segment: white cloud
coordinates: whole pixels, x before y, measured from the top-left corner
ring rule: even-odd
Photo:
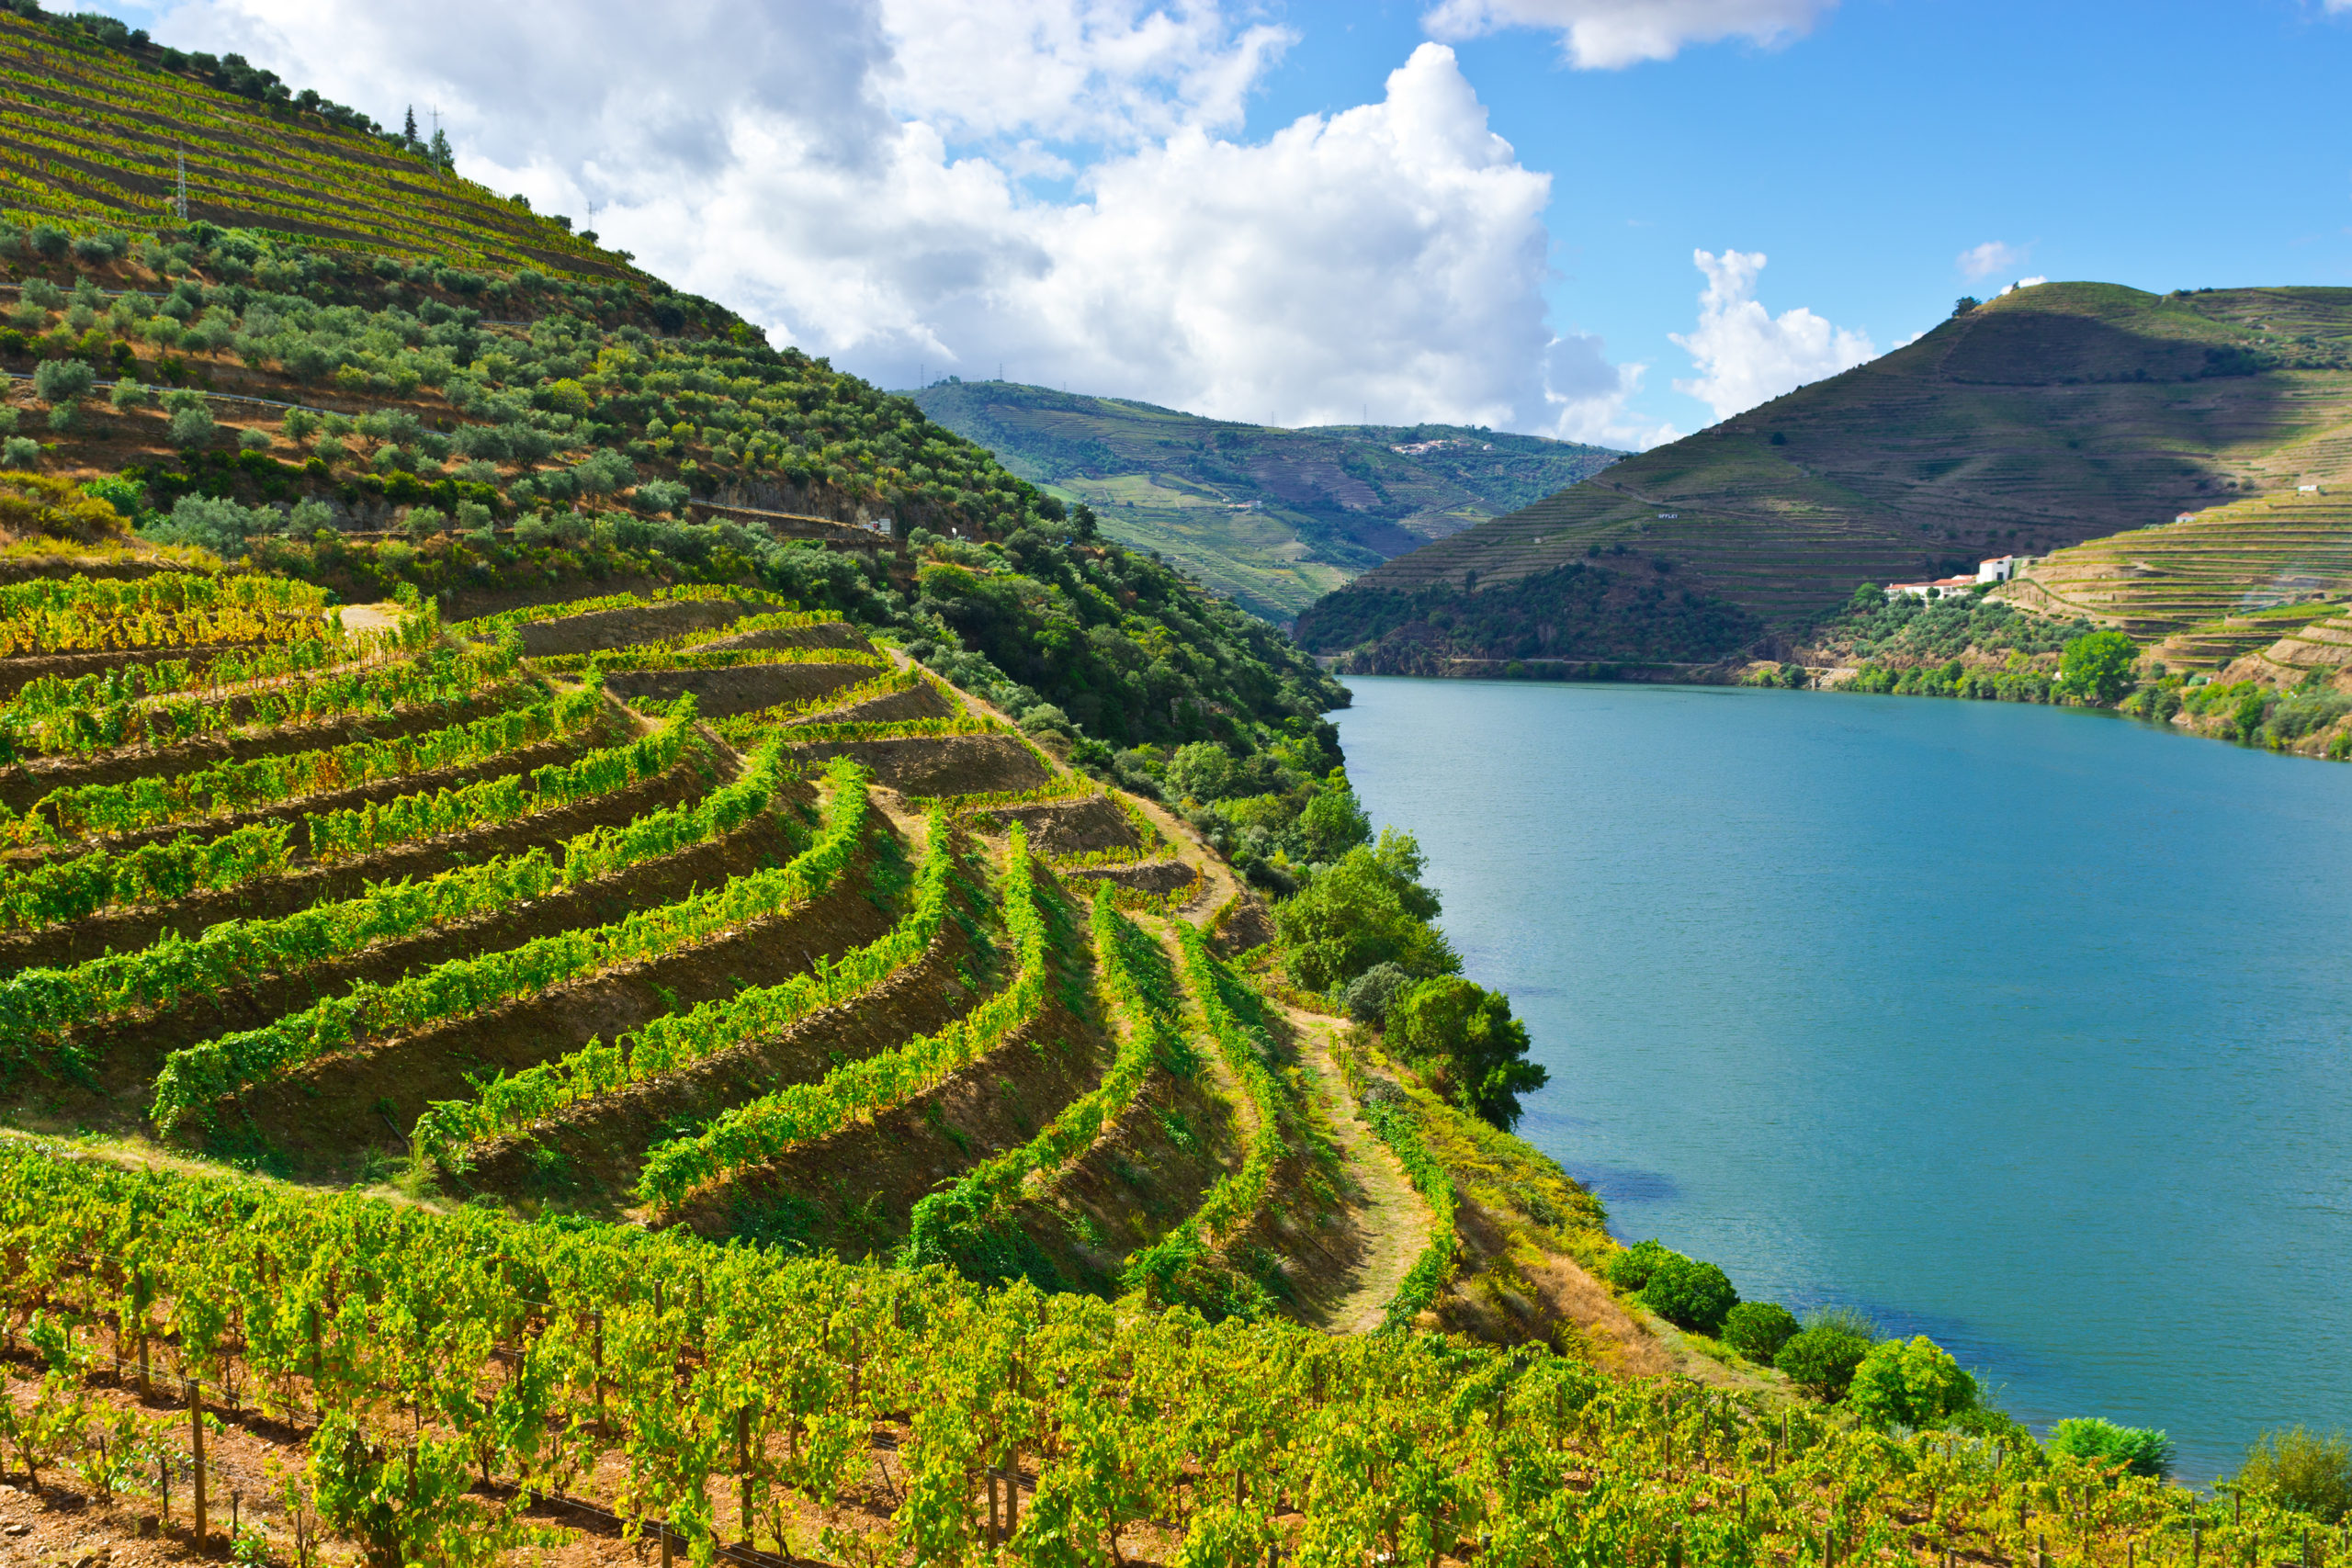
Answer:
[[[1674,382],[1676,389],[1708,402],[1719,421],[1802,385],[1842,371],[1875,356],[1876,350],[1866,333],[1839,328],[1805,308],[1792,309],[1774,319],[1754,297],[1756,278],[1768,262],[1764,254],[1726,250],[1720,257],[1700,249],[1692,258],[1708,281],[1700,297],[1699,324],[1690,335],[1670,334],[1672,341],[1690,354],[1700,374],[1693,380]]]
[[[1955,259],[1955,266],[1966,276],[1974,281],[2011,270],[2023,263],[2032,245],[2014,247],[1998,241],[1989,241],[1962,252]]]
[[[1549,175],[1522,166],[1444,45],[1423,43],[1389,78],[1380,101],[1296,121],[1255,142],[1237,135],[1248,96],[1291,35],[1224,14],[1212,0],[786,0],[752,9],[687,0],[652,17],[634,6],[417,0],[398,11],[356,0],[186,0],[154,25],[183,46],[237,49],[288,77],[394,121],[407,101],[441,106],[465,174],[579,219],[594,197],[600,233],[662,276],[727,303],[788,340],[890,386],[956,372],[1116,393],[1251,422],[1449,421],[1631,445],[1655,435],[1624,418],[1641,369],[1610,365],[1598,340],[1556,332],[1546,318]]]
[[[1838,0],[1440,0],[1422,17],[1431,35],[1447,39],[1474,37],[1515,26],[1558,32],[1564,59],[1577,68],[1617,69],[1643,62],[1672,59],[1684,45],[1740,37],[1770,47],[1804,34]]]

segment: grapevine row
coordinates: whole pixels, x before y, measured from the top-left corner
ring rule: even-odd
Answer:
[[[158,826],[274,806],[281,801],[440,769],[472,765],[541,741],[577,734],[606,714],[601,688],[591,686],[552,700],[409,737],[354,742],[337,748],[221,764],[173,777],[143,777],[121,784],[68,786],[51,791],[21,816],[0,809],[0,841],[20,845],[66,842],[82,837],[126,834]]]
[[[592,829],[562,845],[560,863],[541,847],[426,879],[371,885],[365,894],[270,919],[221,922],[190,941],[173,932],[138,952],[108,954],[68,968],[19,971],[0,987],[0,1043],[26,1052],[34,1042],[70,1024],[104,1020],[140,1009],[168,1008],[183,998],[213,996],[272,972],[295,971],[438,927],[504,910],[731,833],[773,806],[782,781],[781,755],[771,748],[754,755],[741,778],[692,806],[662,808],[619,827]]]
[[[526,1129],[571,1105],[670,1074],[757,1039],[771,1038],[816,1012],[874,987],[922,957],[939,934],[947,911],[956,852],[952,831],[944,817],[934,813],[910,910],[884,937],[830,963],[820,954],[812,970],[773,986],[753,987],[698,1005],[688,1012],[665,1014],[608,1046],[598,1039],[561,1058],[499,1077],[483,1086],[472,1100],[436,1101],[420,1117],[411,1141],[417,1156],[463,1170],[469,1163],[467,1145]]]
[[[1002,905],[1016,959],[1012,983],[933,1035],[917,1037],[884,1053],[837,1067],[818,1083],[789,1086],[716,1117],[697,1134],[662,1144],[650,1152],[636,1187],[640,1200],[673,1209],[699,1189],[730,1178],[929,1089],[1032,1024],[1046,1008],[1052,945],[1037,867],[1017,827],[1009,845]]]
[[[1451,1177],[1427,1146],[1408,1111],[1401,1090],[1365,1095],[1361,1103],[1364,1115],[1379,1137],[1396,1154],[1414,1189],[1426,1200],[1431,1212],[1431,1239],[1407,1273],[1385,1312],[1385,1329],[1407,1330],[1435,1300],[1452,1276],[1456,1247],[1454,1195]]]
[[[1182,1028],[1181,1003],[1158,943],[1148,933],[1114,910],[1107,897],[1098,894],[1091,914],[1094,942],[1102,984],[1127,1016],[1129,1027],[1109,1069],[1095,1088],[1065,1107],[1045,1129],[1025,1144],[1001,1153],[967,1171],[953,1187],[926,1195],[915,1204],[903,1258],[910,1263],[947,1262],[966,1253],[965,1237],[986,1224],[1000,1206],[1017,1195],[1031,1174],[1057,1168],[1090,1147],[1108,1124],[1132,1102],[1155,1064],[1183,1077],[1194,1069],[1194,1053]]]
[[[1202,1205],[1170,1235],[1129,1258],[1125,1277],[1130,1285],[1157,1286],[1164,1299],[1165,1286],[1214,1246],[1238,1233],[1263,1203],[1276,1168],[1287,1150],[1288,1102],[1267,1063],[1272,1048],[1260,1023],[1245,1020],[1227,1001],[1228,989],[1239,989],[1242,982],[1209,953],[1205,938],[1197,927],[1175,922],[1190,985],[1223,1057],[1241,1085],[1258,1120],[1240,1170],[1221,1176]]]
[[[330,1053],[432,1025],[481,1013],[617,964],[673,952],[747,922],[770,917],[826,892],[864,831],[867,815],[865,780],[853,763],[832,767],[825,828],[815,846],[784,866],[737,876],[722,886],[597,927],[537,938],[518,947],[476,957],[453,959],[389,984],[360,982],[346,993],[254,1029],[227,1034],[171,1053],[157,1077],[151,1115],[167,1135],[220,1099]]]

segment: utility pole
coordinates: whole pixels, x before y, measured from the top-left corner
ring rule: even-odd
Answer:
[[[175,152],[176,180],[176,189],[175,209],[177,220],[184,225],[187,220],[187,198],[184,152]]]

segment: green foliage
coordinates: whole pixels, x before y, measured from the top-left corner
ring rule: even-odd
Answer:
[[[1860,1420],[1879,1428],[1898,1425],[1917,1428],[1939,1427],[1979,1404],[1979,1391],[1974,1379],[1948,1353],[1925,1336],[1917,1336],[1907,1342],[1889,1338],[1871,1347],[1854,1371],[1846,1402]]]
[[[1275,907],[1275,920],[1284,944],[1284,964],[1298,985],[1326,992],[1384,963],[1393,963],[1418,977],[1453,973],[1460,961],[1442,933],[1429,923],[1438,912],[1437,897],[1418,882],[1424,862],[1412,836],[1385,829],[1376,845],[1351,848],[1333,864],[1315,874],[1299,893]]]
[[[2132,688],[2138,650],[2128,635],[2118,630],[2089,632],[2070,639],[2064,648],[2060,668],[2061,682],[2069,693],[2099,706],[2111,706]]]
[[[1375,964],[1342,987],[1340,998],[1342,1009],[1356,1021],[1378,1027],[1384,1023],[1393,1004],[1419,983],[1415,976],[1397,963],[1385,962]]]
[[[2299,1427],[2265,1433],[2251,1448],[2233,1483],[2242,1491],[2268,1497],[2280,1506],[2308,1514],[2330,1525],[2341,1522],[2352,1509],[2352,1444],[2341,1431],[2324,1437]]]
[[[1804,1391],[1822,1400],[1842,1398],[1871,1345],[1868,1338],[1835,1324],[1816,1324],[1802,1330],[1784,1343],[1774,1358],[1774,1365]]]
[[[1729,1309],[1720,1337],[1741,1355],[1762,1365],[1771,1365],[1780,1349],[1800,1330],[1796,1318],[1785,1307],[1773,1303],[1740,1302]]]
[[[36,395],[52,404],[71,403],[90,396],[96,374],[90,365],[79,359],[42,360],[35,368],[33,379]]]
[[[1605,1270],[1610,1283],[1622,1290],[1637,1292],[1645,1288],[1651,1276],[1666,1263],[1682,1258],[1654,1238],[1639,1242],[1612,1255]]]
[[[2160,1430],[2122,1427],[2096,1416],[2064,1419],[2053,1427],[2044,1445],[2049,1452],[2113,1464],[2137,1476],[2160,1477],[2168,1471],[2174,1449],[2168,1435]]]
[[[1716,1265],[1674,1255],[1660,1261],[1642,1286],[1639,1298],[1645,1306],[1674,1325],[1712,1336],[1720,1333],[1726,1316],[1737,1303],[1737,1294],[1724,1270]]]
[[[1508,998],[1457,976],[1444,976],[1422,981],[1390,1007],[1384,1032],[1392,1050],[1434,1080],[1432,1084],[1460,1107],[1507,1131],[1516,1124],[1521,1111],[1520,1097],[1542,1088],[1549,1080],[1546,1069],[1525,1059],[1532,1043],[1523,1024],[1512,1018]]]

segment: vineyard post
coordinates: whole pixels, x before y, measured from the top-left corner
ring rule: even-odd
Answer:
[[[2197,1568],[2201,1559],[2201,1550],[2202,1522],[2201,1518],[2195,1518],[2191,1524],[2191,1568]]]
[[[192,1476],[193,1540],[199,1552],[203,1550],[207,1529],[206,1466],[204,1448],[203,1406],[200,1382],[192,1377],[187,1380],[187,1396],[190,1414],[193,1469]]]
[[[151,1395],[150,1356],[146,1328],[147,1289],[145,1269],[135,1270],[133,1300],[138,1317],[137,1330],[140,1391],[142,1400]]]
[[[752,1479],[749,1456],[749,1440],[752,1413],[749,1405],[739,1411],[737,1427],[740,1492],[739,1509],[746,1549],[755,1548],[754,1517],[752,1505]]]

